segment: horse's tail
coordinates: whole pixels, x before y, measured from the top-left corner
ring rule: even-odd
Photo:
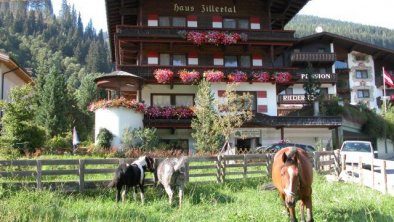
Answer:
[[[119,169],[117,169],[112,180],[107,186],[109,188],[111,188],[116,187],[120,179],[120,174]]]
[[[184,166],[185,162],[186,162],[187,158],[186,156],[182,157],[178,160],[178,163],[174,166],[174,170],[177,171]]]

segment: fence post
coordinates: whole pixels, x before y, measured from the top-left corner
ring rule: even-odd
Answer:
[[[363,184],[363,169],[362,165],[363,167],[362,158],[360,155],[358,163],[359,181],[359,182],[362,186]]]
[[[247,177],[247,163],[246,154],[242,155],[244,156],[243,161],[243,178],[246,179]]]
[[[272,175],[271,175],[272,173],[272,163],[271,165],[272,161],[272,155],[271,155],[267,153],[266,155],[265,153],[266,161],[266,168],[267,174],[270,178]]]
[[[223,157],[221,163],[222,163],[221,165],[222,177],[222,181],[224,184],[225,180],[226,168],[226,162],[225,157]]]
[[[341,156],[341,169],[342,167],[341,172],[346,170],[346,155],[345,154]]]
[[[383,178],[382,177],[383,193],[386,194],[387,194],[387,180],[386,165],[386,161],[385,159],[382,163],[381,169],[381,173]]]
[[[375,175],[374,162],[374,158],[371,159],[371,164],[372,178],[372,188],[375,189]]]
[[[37,160],[37,166],[36,173],[37,173],[36,177],[37,189],[40,189],[38,190],[42,189],[42,164],[41,160]]]
[[[339,177],[341,169],[340,156],[339,150],[335,150],[334,153],[334,169],[337,176]]]
[[[189,183],[189,159],[187,159],[185,165],[185,175],[184,173],[185,178],[185,182],[188,183]]]
[[[216,162],[217,173],[216,178],[217,176],[217,183],[221,183],[222,182],[221,177],[221,166],[222,158],[220,154],[218,154]]]
[[[314,155],[314,166],[316,171],[320,171],[319,161],[320,159],[320,154],[317,152],[315,152]]]
[[[80,159],[79,162],[79,192],[84,192],[84,177],[85,165],[85,161],[84,159]]]

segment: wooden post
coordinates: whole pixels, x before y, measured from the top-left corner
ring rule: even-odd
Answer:
[[[372,187],[374,190],[375,186],[375,177],[374,162],[374,158],[371,159],[371,164],[372,178]]]
[[[334,167],[336,175],[339,176],[341,171],[341,167],[340,156],[339,150],[335,150],[334,153],[334,162],[335,166]]]
[[[36,173],[37,173],[36,177],[37,189],[41,190],[42,188],[42,164],[41,160],[37,160],[37,167],[36,171],[37,169]]]
[[[359,178],[359,182],[362,186],[363,184],[363,170],[362,166],[363,166],[362,162],[362,158],[360,155],[358,163]]]
[[[85,161],[84,159],[80,159],[79,162],[79,192],[84,192],[84,177],[85,165]]]
[[[388,189],[386,188],[388,188],[387,184],[387,180],[386,165],[386,161],[385,159],[382,163],[381,169],[382,179],[383,191],[382,189],[383,194],[387,194]]]
[[[243,178],[246,179],[247,177],[247,163],[246,154],[242,155],[244,156],[243,161]]]
[[[222,158],[220,154],[217,157],[216,163],[217,173],[217,183],[221,183],[222,182],[221,175],[221,164]]]
[[[266,155],[265,153],[266,161],[266,166],[267,176],[268,174],[270,178],[271,176],[272,171],[271,167],[272,169],[271,160],[271,155],[267,153]]]
[[[224,184],[225,180],[226,168],[226,160],[223,158],[221,162],[222,164],[221,165],[222,177],[222,181]]]
[[[318,152],[315,152],[314,155],[314,163],[315,171],[319,171],[320,169],[318,168],[320,168],[319,164],[320,156]]]
[[[341,165],[342,169],[341,172],[346,170],[346,155],[342,155],[341,158]]]
[[[187,160],[185,164],[185,175],[184,173],[185,179],[185,183],[189,183],[189,168],[190,170],[189,165],[189,160]]]

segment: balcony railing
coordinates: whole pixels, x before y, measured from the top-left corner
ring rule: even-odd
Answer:
[[[294,31],[282,30],[260,30],[238,29],[233,29],[201,28],[177,27],[156,27],[140,26],[118,25],[116,29],[118,36],[125,37],[131,37],[149,39],[149,38],[154,39],[160,38],[161,39],[165,38],[172,39],[182,39],[186,40],[179,32],[180,30],[191,31],[199,31],[203,32],[208,31],[234,32],[239,33],[246,33],[248,41],[294,41]]]
[[[335,53],[321,53],[315,52],[317,53],[309,52],[296,52],[298,53],[293,53],[291,56],[291,62],[334,62],[336,61],[336,57]]]
[[[154,78],[153,73],[155,69],[161,68],[165,68],[169,69],[175,73],[176,73],[180,70],[186,69],[189,70],[196,70],[202,74],[204,71],[213,69],[217,70],[221,70],[225,75],[227,75],[237,70],[242,71],[250,75],[254,71],[266,71],[271,73],[276,72],[282,72],[286,71],[292,73],[295,71],[295,68],[288,68],[280,67],[276,68],[270,67],[234,67],[212,66],[172,66],[150,65],[118,65],[118,68],[122,70],[139,76],[147,79]]]

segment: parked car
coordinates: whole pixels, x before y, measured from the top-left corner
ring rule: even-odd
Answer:
[[[348,164],[355,163],[359,163],[360,157],[362,158],[363,162],[368,162],[372,159],[377,157],[377,151],[374,151],[372,144],[368,141],[344,141],[341,147],[340,152],[341,156],[346,155],[346,163]]]
[[[266,146],[257,147],[256,149],[258,152],[267,153],[275,153],[281,149],[286,147],[293,146],[300,148],[304,150],[309,153],[312,153],[316,151],[314,147],[310,145],[301,144],[295,143],[277,143],[273,144]]]

